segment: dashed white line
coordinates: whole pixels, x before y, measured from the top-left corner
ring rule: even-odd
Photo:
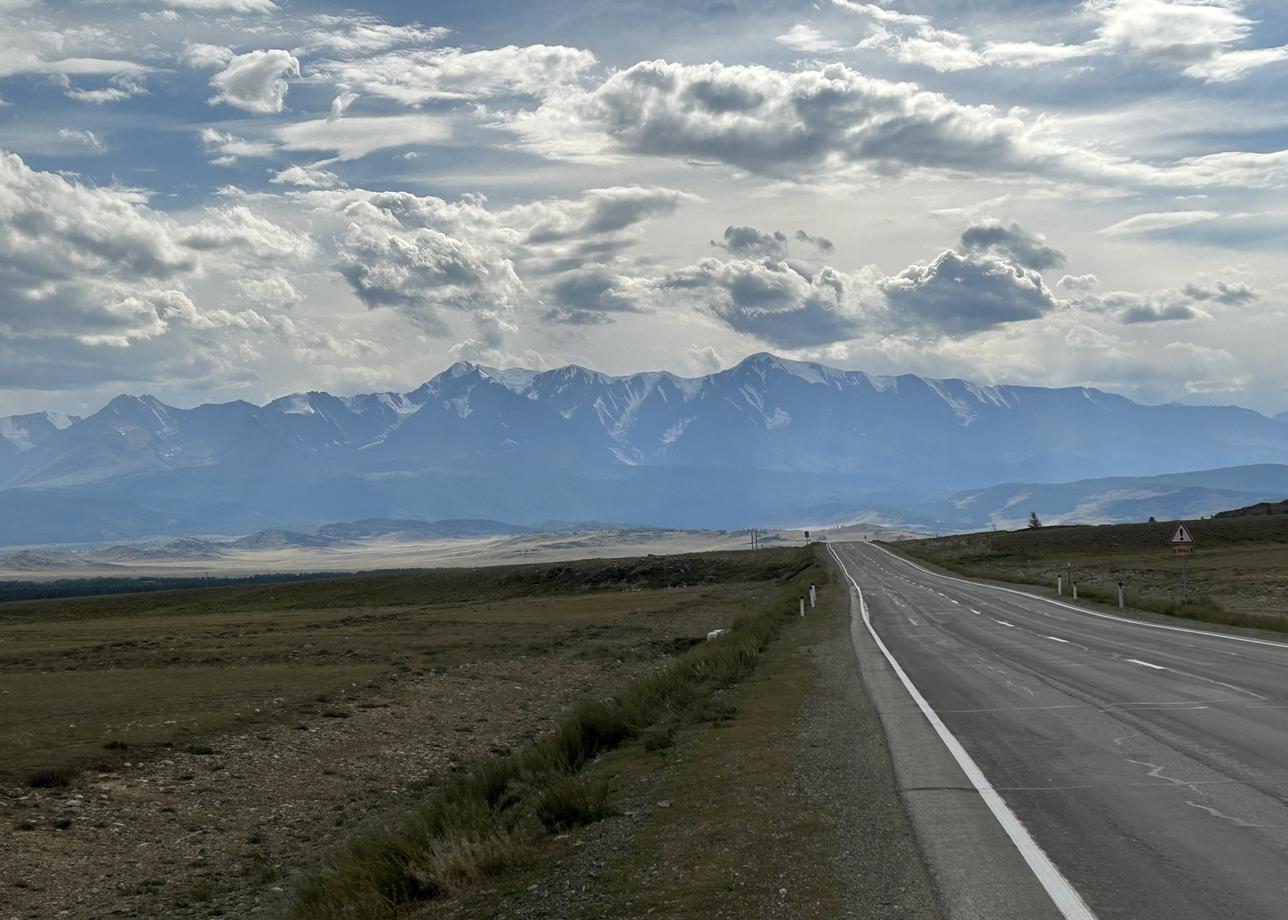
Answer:
[[[1011,628],[1019,628],[1013,624],[1003,620],[998,619],[994,619],[994,623],[995,622],[1004,627]]]
[[[1147,668],[1158,670],[1169,670],[1166,667],[1133,658],[1128,658],[1127,661]]]
[[[1053,636],[1046,636],[1045,638],[1059,643],[1066,644],[1070,644],[1069,640],[1068,640]]]

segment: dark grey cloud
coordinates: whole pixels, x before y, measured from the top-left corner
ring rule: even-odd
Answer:
[[[1085,307],[1112,315],[1125,325],[1137,325],[1189,321],[1211,317],[1197,305],[1195,300],[1180,290],[1165,289],[1153,291],[1137,292],[1115,291],[1089,298],[1080,304]]]
[[[1036,271],[985,254],[965,254],[949,250],[928,264],[911,266],[897,275],[884,279],[881,284],[894,322],[915,328],[920,327],[950,335],[968,335],[1010,323],[1039,318],[1057,309],[1057,302]]]
[[[689,303],[735,330],[786,349],[816,346],[854,338],[862,326],[853,304],[855,299],[847,289],[849,279],[828,267],[807,278],[783,262],[705,259],[696,264],[670,273],[657,283],[658,290],[683,303]]]
[[[797,230],[794,235],[795,240],[809,244],[813,246],[822,254],[831,254],[835,249],[834,244],[830,239],[820,236],[812,235],[803,230]]]
[[[1185,295],[1196,301],[1208,301],[1233,306],[1242,305],[1253,302],[1260,296],[1258,291],[1246,284],[1239,282],[1216,281],[1210,285],[1203,285],[1192,283],[1182,289]]]
[[[724,250],[737,257],[770,259],[780,261],[785,260],[788,256],[788,237],[780,231],[764,232],[748,226],[731,226],[726,227],[721,241],[711,241],[711,245]]]
[[[1006,258],[1022,266],[1039,271],[1062,267],[1067,263],[1063,253],[1047,245],[1041,238],[1030,233],[1016,223],[1006,225],[998,221],[990,220],[976,223],[967,228],[961,235],[961,246],[964,251],[972,253],[986,253]]]

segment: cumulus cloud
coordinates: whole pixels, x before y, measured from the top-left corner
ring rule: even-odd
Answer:
[[[223,103],[257,114],[281,113],[288,87],[287,77],[300,77],[300,62],[291,52],[283,50],[261,50],[233,56],[222,70],[211,77],[210,84],[217,93],[208,101],[212,104]]]
[[[961,235],[961,244],[964,251],[974,253],[989,253],[1002,256],[1024,267],[1040,271],[1062,267],[1065,263],[1065,257],[1061,252],[1045,244],[1043,239],[1028,232],[1015,223],[1005,225],[995,220],[987,220],[972,224]]]
[[[686,302],[711,315],[734,330],[783,347],[794,348],[817,346],[855,337],[863,326],[854,306],[858,300],[846,287],[854,282],[829,267],[808,278],[781,262],[764,261],[704,259],[696,264],[667,274],[657,284],[658,289],[681,303]]]
[[[296,186],[300,188],[323,189],[335,188],[345,185],[335,173],[316,166],[302,165],[293,165],[275,173],[270,181],[275,184]]]
[[[899,321],[955,335],[971,334],[1001,325],[1039,318],[1057,309],[1058,303],[1039,273],[1020,264],[985,254],[960,253],[949,249],[928,264],[912,266],[880,283],[891,309]]]
[[[596,87],[550,97],[535,109],[510,113],[496,125],[519,133],[528,148],[552,157],[601,157],[622,152],[721,162],[760,174],[793,180],[929,170],[945,174],[1008,175],[1026,174],[1060,180],[1181,187],[1205,186],[1266,187],[1288,181],[1288,152],[1219,152],[1157,165],[1072,145],[1048,135],[1019,112],[961,103],[913,84],[870,78],[840,63],[788,72],[765,67],[649,61],[615,72]]]
[[[192,283],[213,271],[234,271],[245,278],[256,277],[255,265],[276,265],[300,257],[308,242],[241,206],[208,212],[202,219],[185,226],[147,207],[141,196],[132,190],[88,187],[56,174],[31,169],[15,154],[0,153],[0,294],[7,306],[0,320],[0,343],[8,354],[14,341],[38,342],[37,354],[75,351],[87,374],[97,365],[93,349],[122,349],[181,330],[223,328],[262,331],[264,319],[252,311],[201,308],[189,292]]]
[[[522,287],[510,261],[495,251],[426,227],[399,232],[377,226],[352,224],[339,246],[339,270],[367,307],[393,307],[431,335],[450,336],[450,328],[441,316],[444,309],[472,313],[490,323],[495,319],[494,311],[511,309]]]
[[[1093,288],[1099,284],[1099,278],[1094,274],[1089,273],[1078,275],[1065,275],[1061,277],[1057,283],[1057,287],[1067,290],[1076,291],[1087,291]]]

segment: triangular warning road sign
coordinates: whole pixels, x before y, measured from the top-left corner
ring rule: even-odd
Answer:
[[[1191,534],[1186,527],[1184,523],[1180,523],[1170,542],[1172,544],[1192,544],[1196,542]]]

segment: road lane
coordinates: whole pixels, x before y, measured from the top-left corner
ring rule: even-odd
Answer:
[[[832,548],[863,591],[873,628],[922,695],[1043,850],[1100,918],[1288,918],[1288,647],[1102,618],[997,588],[940,577],[872,545],[840,543]],[[888,693],[882,716],[893,736],[911,730],[914,702]],[[976,895],[959,916],[990,916]],[[856,640],[861,663],[869,672],[881,663]],[[946,881],[969,876],[969,867],[955,866]],[[937,833],[932,821],[922,821],[918,832]]]

